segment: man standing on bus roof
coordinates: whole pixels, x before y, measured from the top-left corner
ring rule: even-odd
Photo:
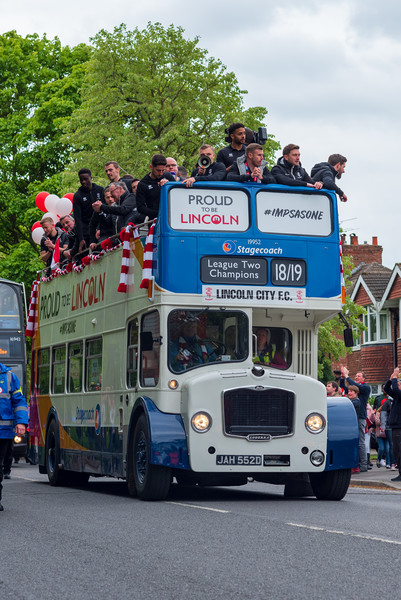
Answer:
[[[242,123],[236,122],[238,123],[233,123],[226,129],[227,135],[227,140],[231,139],[229,146],[220,149],[217,155],[217,162],[223,162],[227,172],[231,166],[239,157],[244,155],[246,147],[245,142],[245,127]]]
[[[124,181],[112,182],[108,187],[111,194],[114,200],[114,204],[105,204],[101,202],[95,202],[93,205],[93,210],[98,213],[101,213],[115,215],[116,219],[116,233],[119,233],[129,222],[140,223],[144,221],[144,218],[138,213],[136,197],[133,193],[129,192],[127,186]],[[93,242],[93,236],[91,241]]]
[[[245,154],[239,157],[231,167],[227,174],[227,181],[246,182],[252,182],[268,184],[275,183],[275,179],[267,167],[267,163],[264,159],[263,148],[260,144],[252,143],[247,146]]]
[[[0,363],[0,511],[5,510],[1,504],[2,494],[3,468],[4,458],[11,439],[16,435],[24,436],[28,422],[28,408],[26,400],[22,393],[19,380],[10,368]]]
[[[317,163],[312,169],[311,174],[314,179],[322,182],[324,188],[334,190],[339,196],[341,201],[346,202],[347,198],[346,194],[335,184],[335,179],[340,179],[345,170],[347,159],[346,157],[340,154],[333,154],[328,157],[328,161],[326,162]]]
[[[283,150],[283,156],[277,161],[277,165],[272,168],[272,173],[276,180],[276,182],[284,185],[309,187],[317,189],[321,189],[323,186],[321,181],[314,181],[302,166],[300,160],[300,155],[299,146],[295,144],[287,144]]]
[[[199,182],[220,181],[224,179],[226,174],[226,170],[224,164],[220,162],[215,162],[215,153],[213,147],[208,144],[203,144],[199,149],[199,158],[197,167],[192,172],[191,177],[185,179],[183,183],[188,187],[192,187],[195,182]],[[202,159],[207,161],[207,158],[209,161],[209,166],[202,167],[199,163]]]
[[[150,171],[138,184],[136,193],[137,207],[139,213],[146,216],[151,220],[157,218],[159,207],[161,187],[166,183],[170,181],[174,182],[175,178],[170,173],[166,171],[166,166],[167,162],[165,156],[160,154],[154,154],[151,160]]]
[[[172,157],[167,157],[166,160],[166,172],[168,172],[174,177],[176,181],[182,181],[183,179],[178,173],[178,165],[176,160]]]
[[[90,242],[89,225],[93,212],[92,207],[93,203],[97,201],[103,202],[104,196],[103,187],[92,182],[92,175],[90,169],[84,168],[79,170],[78,175],[81,186],[74,195],[73,200],[73,212],[76,224],[76,233],[79,245],[79,253],[86,247],[89,247]]]

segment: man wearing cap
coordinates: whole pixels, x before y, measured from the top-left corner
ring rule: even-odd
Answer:
[[[28,408],[26,400],[22,393],[19,380],[10,368],[0,363],[0,511],[4,510],[2,503],[1,505],[2,492],[3,470],[4,458],[10,443],[16,433],[19,437],[24,435],[28,424]]]

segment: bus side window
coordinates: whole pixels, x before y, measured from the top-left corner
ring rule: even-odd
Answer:
[[[41,395],[50,393],[49,392],[50,363],[50,348],[39,350],[38,357],[38,394]]]
[[[66,357],[66,346],[61,346],[53,349],[52,379],[52,393],[64,393],[65,391]]]
[[[153,387],[157,385],[159,378],[160,346],[160,320],[158,311],[154,311],[147,314],[142,318],[141,329],[142,332],[151,332],[153,339],[152,350],[141,350],[141,385],[147,387]]]
[[[92,339],[86,342],[86,372],[85,387],[87,391],[96,391],[101,390],[102,386],[102,338]]]
[[[136,318],[128,324],[128,337],[127,360],[127,387],[131,388],[136,387],[137,383],[138,365],[138,331],[139,327],[137,318]]]
[[[82,391],[82,382],[83,360],[83,342],[77,342],[69,344],[68,365],[68,384],[67,388],[69,392],[73,393]]]

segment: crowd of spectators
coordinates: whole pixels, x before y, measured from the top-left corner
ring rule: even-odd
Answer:
[[[242,123],[232,123],[227,130],[229,145],[219,150],[216,160],[215,149],[209,144],[200,145],[197,164],[189,176],[184,166],[179,166],[175,158],[157,154],[152,157],[149,171],[141,180],[127,173],[121,176],[119,164],[115,161],[105,162],[105,173],[110,183],[104,188],[92,181],[91,171],[86,167],[78,171],[80,186],[73,196],[73,214],[61,217],[59,223],[55,223],[48,217],[41,222],[44,232],[41,242],[41,257],[46,266],[50,267],[57,241],[60,253],[59,264],[82,256],[89,251],[95,252],[102,241],[118,233],[130,222],[137,224],[157,218],[158,213],[161,187],[168,182],[175,182],[190,187],[199,182],[223,181],[260,183],[267,185],[277,183],[294,186],[312,187],[318,189],[323,187],[334,190],[344,202],[348,198],[335,182],[344,172],[347,159],[339,154],[332,154],[327,161],[316,164],[313,168],[311,177],[301,165],[299,146],[295,144],[285,146],[276,166],[270,171],[264,158],[263,146],[255,142],[247,143],[247,130]]]

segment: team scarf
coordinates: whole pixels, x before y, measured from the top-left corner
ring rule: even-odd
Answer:
[[[25,337],[33,337],[36,331],[37,327],[38,305],[38,295],[39,283],[38,278],[32,284],[27,324],[25,332]]]

